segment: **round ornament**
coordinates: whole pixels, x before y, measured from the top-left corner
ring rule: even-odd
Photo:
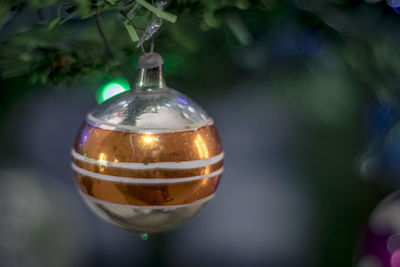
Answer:
[[[120,94],[103,102],[93,111],[89,113],[78,134],[72,152],[72,166],[81,195],[90,208],[100,217],[118,226],[134,232],[149,233],[165,231],[183,223],[197,214],[215,194],[223,169],[223,152],[220,139],[212,119],[191,99],[176,91],[167,87],[162,74],[162,57],[155,53],[149,53],[139,58],[139,75],[134,89]]]

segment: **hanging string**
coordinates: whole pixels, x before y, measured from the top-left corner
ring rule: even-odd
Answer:
[[[154,39],[152,39],[151,48],[150,54],[151,53],[155,52],[154,51]]]
[[[143,47],[145,42],[151,39],[152,40],[149,53],[154,53],[154,42],[153,38],[154,34],[158,31],[162,24],[164,19],[172,22],[176,22],[176,16],[163,11],[164,7],[168,4],[167,0],[158,0],[156,1],[152,0],[152,5],[148,4],[145,0],[136,0],[136,4],[127,13],[120,11],[121,16],[125,18],[124,24],[132,40],[135,42],[137,41],[137,47],[141,49],[143,55],[146,55],[147,53]],[[153,13],[151,22],[149,23],[144,31],[143,35],[139,38],[134,26],[132,20],[141,6],[149,10]],[[101,18],[98,6],[96,10],[95,20],[97,28],[101,37],[103,41],[108,54],[113,55],[115,54],[115,50],[105,35],[102,29],[100,22]]]

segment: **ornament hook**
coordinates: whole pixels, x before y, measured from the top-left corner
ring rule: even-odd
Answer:
[[[151,44],[150,48],[150,52],[147,52],[147,54],[142,43],[141,47],[141,50],[143,54],[143,55],[150,54],[154,53],[154,40],[153,38]]]

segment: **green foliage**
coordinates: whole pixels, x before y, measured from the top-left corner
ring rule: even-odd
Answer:
[[[48,26],[49,30],[51,30],[55,27],[60,23],[61,19],[62,18],[58,17],[56,18],[52,21],[51,22]]]
[[[240,18],[237,14],[226,19],[224,12],[232,9],[239,10],[250,8],[250,1],[202,1],[198,0],[188,1],[172,1],[166,8],[168,12],[156,7],[153,1],[135,0],[18,0],[4,0],[0,6],[0,22],[13,22],[12,18],[16,13],[21,14],[35,10],[39,13],[47,10],[56,16],[47,17],[44,25],[34,23],[23,26],[29,30],[19,31],[11,34],[0,43],[0,80],[24,75],[28,75],[33,83],[60,82],[67,82],[77,76],[96,74],[100,72],[118,72],[140,52],[131,44],[138,41],[155,16],[171,23],[164,23],[158,38],[169,40],[169,34],[178,45],[175,49],[185,49],[189,51],[198,51],[201,46],[198,38],[191,37],[191,31],[195,30],[199,33],[204,30],[209,30],[227,24],[242,45],[248,44],[251,38]],[[182,15],[182,24],[192,25],[190,29],[184,29],[180,26],[173,24],[177,20],[177,16],[172,14]],[[76,24],[78,20],[80,25],[78,30]]]
[[[285,16],[306,27],[311,27],[323,32],[329,40],[330,45],[336,46],[337,56],[343,60],[354,80],[365,87],[375,91],[381,98],[396,99],[400,97],[398,86],[400,74],[400,56],[395,52],[400,36],[394,11],[391,17],[384,12],[392,11],[384,4],[377,6],[360,5],[356,7],[344,1],[333,5],[316,0],[304,1],[297,8],[283,1],[275,0],[252,1],[248,0],[222,1],[206,0],[183,0],[171,1],[164,12],[144,0],[47,0],[43,1],[33,0],[3,0],[0,6],[0,26],[4,23],[12,24],[18,15],[25,12],[51,10],[52,17],[46,17],[45,22],[24,25],[24,29],[9,33],[9,28],[0,43],[0,80],[25,75],[33,82],[68,82],[77,76],[96,75],[100,73],[121,73],[136,60],[140,52],[132,42],[137,42],[144,33],[155,15],[166,21],[157,35],[156,49],[161,50],[170,64],[168,71],[173,71],[178,75],[179,71],[186,72],[197,67],[189,64],[186,58],[195,58],[199,53],[199,64],[212,54],[219,58],[225,56],[225,61],[216,60],[215,65],[224,64],[226,70],[223,75],[235,72],[229,57],[236,57],[243,51],[233,49],[250,46],[257,41],[257,32],[268,35],[270,30],[280,23]],[[258,51],[255,47],[251,47],[252,54],[245,56],[248,64],[273,56],[267,42],[263,51]]]
[[[81,17],[85,17],[86,16],[91,15],[94,7],[92,6],[91,1],[85,0],[73,0],[76,4],[78,7],[79,13]]]
[[[134,28],[129,20],[125,20],[124,23],[124,25],[128,32],[133,42],[137,42],[139,39],[139,37],[136,32]]]
[[[137,4],[138,3],[153,13],[160,18],[164,19],[170,22],[175,23],[177,16],[171,14],[166,12],[163,12],[162,10],[155,7],[143,0],[136,0]]]

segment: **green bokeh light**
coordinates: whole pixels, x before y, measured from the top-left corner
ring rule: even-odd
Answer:
[[[141,236],[142,241],[143,240],[147,240],[148,238],[148,234],[147,233],[143,233]]]
[[[108,99],[113,97],[123,92],[130,90],[130,86],[128,81],[122,78],[117,78],[112,80],[106,84],[97,91],[96,97],[97,101],[99,104],[107,100]]]

